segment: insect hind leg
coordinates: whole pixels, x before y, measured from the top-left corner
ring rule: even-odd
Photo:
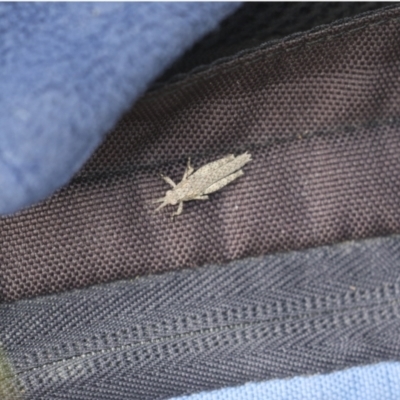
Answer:
[[[227,176],[218,181],[207,188],[204,192],[204,194],[209,194],[219,190],[244,174],[243,170],[239,170]]]
[[[208,195],[200,195],[202,196],[195,197],[194,200],[207,200],[209,199]]]
[[[182,213],[183,209],[183,202],[180,202],[178,206],[178,207],[177,211],[172,214],[172,219],[174,216],[178,216]]]

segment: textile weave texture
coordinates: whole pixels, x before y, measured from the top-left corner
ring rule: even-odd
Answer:
[[[11,213],[45,198],[68,182],[101,142],[105,135],[148,87],[168,66],[197,40],[218,26],[219,21],[238,8],[240,3],[219,2],[163,3],[158,2],[112,3],[29,3],[23,2],[11,4],[0,3],[0,188],[0,214]]]
[[[30,400],[105,400],[160,399],[268,379],[323,373],[360,365],[400,359],[400,236],[339,245],[236,261],[226,266],[213,265],[109,284],[0,305],[0,342],[15,374],[15,378]]]
[[[174,79],[180,74],[189,72],[195,68],[210,64],[220,59],[273,40],[281,39],[296,34],[302,33],[324,25],[335,23],[343,23],[343,19],[356,17],[363,13],[372,12],[384,7],[394,6],[386,2],[305,2],[246,2],[234,13],[222,21],[218,29],[209,33],[180,58],[158,79],[158,83]]]
[[[88,286],[97,283],[214,263],[224,263],[241,258],[312,247],[345,241],[400,233],[400,8],[398,6],[265,45],[199,71],[150,92],[129,112],[86,166],[75,177],[70,185],[43,203],[17,215],[0,220],[0,300],[5,301]],[[159,176],[160,172],[179,182],[190,157],[195,168],[232,153],[237,155],[249,151],[253,160],[245,167],[245,175],[222,190],[211,195],[209,201],[187,202],[182,215],[171,222],[172,206],[155,213],[152,200],[162,197],[169,188]]]
[[[250,383],[237,388],[229,388],[176,398],[173,400],[268,400],[382,400],[398,400],[400,391],[400,363],[381,363],[376,365],[355,368],[330,374],[310,377],[297,377],[290,380],[275,380],[270,382],[256,383]]]

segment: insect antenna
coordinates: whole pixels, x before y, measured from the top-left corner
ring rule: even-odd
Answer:
[[[164,196],[163,198],[159,198],[151,201],[151,204],[160,203],[164,202],[165,198]]]
[[[154,203],[158,202],[162,202],[162,204],[153,211],[155,212],[159,211],[159,210],[169,204],[165,201],[164,202],[164,198],[161,199],[156,199],[159,201],[154,201]]]

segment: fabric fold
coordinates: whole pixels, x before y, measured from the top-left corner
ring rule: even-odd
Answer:
[[[144,399],[160,399],[257,381],[331,372],[351,367],[386,361],[400,360],[399,344],[400,316],[400,238],[396,236],[268,256],[235,261],[225,266],[213,265],[122,281],[70,292],[0,305],[0,341],[16,375],[31,400],[77,399],[118,400],[137,398]]]

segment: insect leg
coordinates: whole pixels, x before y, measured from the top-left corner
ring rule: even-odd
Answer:
[[[209,194],[214,192],[218,190],[227,185],[244,174],[242,170],[238,170],[238,171],[221,179],[207,188],[204,192],[205,194]]]
[[[168,205],[168,202],[167,204],[164,200],[161,205],[154,210],[154,212],[160,211],[159,210],[167,205]]]
[[[172,214],[172,217],[177,216],[178,216],[182,213],[183,209],[183,202],[180,202],[178,206],[178,207],[177,211]]]
[[[162,174],[160,174],[161,178],[167,183],[174,188],[175,186],[176,188],[176,184],[172,181],[172,179]]]
[[[202,196],[195,197],[194,200],[207,200],[210,198],[206,195],[200,195]]]
[[[194,169],[191,165],[190,158],[189,156],[188,163],[188,164],[184,174],[182,180],[185,180],[193,173]]]
[[[165,197],[161,198],[160,198],[150,201],[151,204],[160,203],[164,202],[165,198]]]

